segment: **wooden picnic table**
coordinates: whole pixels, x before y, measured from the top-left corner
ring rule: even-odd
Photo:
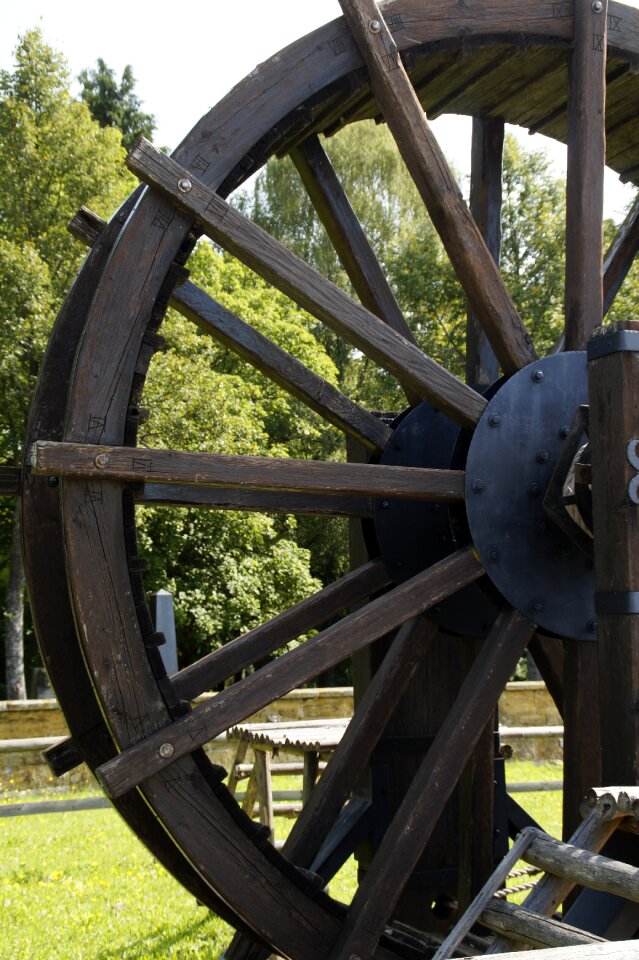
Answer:
[[[236,770],[243,761],[250,746],[254,752],[254,763],[242,806],[251,816],[256,802],[258,801],[260,821],[268,826],[273,836],[274,812],[271,771],[272,758],[280,752],[303,758],[302,806],[306,802],[317,780],[320,761],[327,759],[339,743],[349,722],[349,718],[281,721],[239,724],[227,731],[227,738],[238,742],[234,764],[229,780],[229,788],[234,794],[238,778]]]

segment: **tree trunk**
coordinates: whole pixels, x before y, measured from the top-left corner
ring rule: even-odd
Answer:
[[[11,548],[9,558],[9,574],[7,587],[4,636],[5,640],[6,697],[9,700],[26,699],[26,687],[24,667],[24,601],[25,581],[21,542],[21,516],[19,498],[16,503],[12,531]]]

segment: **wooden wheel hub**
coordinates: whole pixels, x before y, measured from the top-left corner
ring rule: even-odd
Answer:
[[[536,362],[509,379],[494,396],[473,435],[466,465],[467,514],[473,541],[489,576],[506,600],[552,633],[587,641],[595,638],[594,566],[585,554],[549,516],[544,507],[544,498],[579,406],[588,402],[586,353],[576,352],[553,355]]]

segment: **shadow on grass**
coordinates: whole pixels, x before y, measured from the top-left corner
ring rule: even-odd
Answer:
[[[162,923],[156,932],[151,932],[143,938],[119,945],[112,949],[106,949],[96,954],[94,960],[165,960],[169,957],[178,956],[169,952],[174,947],[179,947],[179,959],[191,957],[210,957],[212,949],[219,945],[220,953],[227,944],[226,924],[223,931],[220,927],[224,922],[209,911],[200,919],[176,928],[166,923]],[[199,942],[193,943],[189,941],[195,936],[199,936]],[[210,927],[210,934],[204,935],[205,927]]]

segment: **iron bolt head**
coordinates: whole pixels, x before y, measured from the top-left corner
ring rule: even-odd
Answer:
[[[381,29],[381,24],[378,19],[374,19],[370,21],[369,26],[371,32],[375,33],[379,33]]]
[[[592,4],[592,9],[594,13],[601,13],[603,9],[603,3],[599,0],[595,0]]]
[[[592,634],[596,633],[597,629],[597,620],[595,619],[590,619],[587,624],[587,628],[588,632]]]
[[[539,521],[538,526],[538,530],[541,532],[546,532],[548,529],[548,523],[547,521],[543,519]]]
[[[106,453],[101,453],[96,456],[94,460],[95,466],[99,468],[103,468],[107,466],[110,461],[110,456]]]
[[[531,497],[535,497],[539,495],[541,488],[538,483],[532,483],[529,487],[529,494]]]
[[[544,380],[544,374],[542,370],[538,369],[532,373],[532,378],[534,382],[539,383]]]
[[[489,425],[492,427],[498,427],[501,422],[501,415],[494,413],[489,418]]]
[[[178,182],[178,188],[180,192],[187,193],[192,190],[192,183],[190,179],[186,178],[181,178]]]
[[[537,453],[536,458],[537,462],[541,464],[549,461],[550,455],[548,450],[541,450]]]
[[[50,487],[54,487],[58,486],[59,482],[59,478],[56,476],[50,476],[47,478],[47,482]]]
[[[382,500],[381,504],[381,508],[383,509],[387,509],[389,507],[389,503],[388,500]]]
[[[543,610],[543,604],[540,600],[536,599],[536,600],[531,601],[529,607],[532,612],[539,612]]]
[[[489,552],[489,559],[491,562],[495,562],[499,561],[500,557],[500,551],[496,548],[492,548]]]
[[[559,431],[559,437],[562,439],[566,439],[568,436],[570,432],[570,428],[567,426],[562,426]]]
[[[168,759],[173,755],[174,751],[174,746],[168,742],[163,744],[159,747],[158,754],[162,759]]]
[[[482,479],[475,479],[472,483],[472,491],[477,494],[483,492],[486,487],[486,482]]]

